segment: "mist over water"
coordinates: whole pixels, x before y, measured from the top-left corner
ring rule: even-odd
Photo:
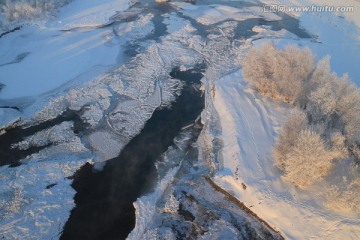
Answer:
[[[62,239],[124,239],[135,226],[135,210],[132,203],[145,192],[151,190],[157,179],[157,173],[154,164],[167,149],[174,144],[174,139],[180,132],[182,127],[194,122],[204,107],[204,99],[200,91],[194,88],[194,84],[199,84],[202,77],[201,69],[192,69],[182,73],[176,68],[170,75],[184,81],[185,85],[180,95],[170,108],[157,110],[146,124],[143,130],[127,144],[118,157],[107,161],[102,171],[95,171],[91,165],[87,164],[78,171],[74,177],[73,187],[77,193],[75,197],[76,206],[64,228]]]

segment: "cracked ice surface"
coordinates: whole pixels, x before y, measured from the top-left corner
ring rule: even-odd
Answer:
[[[85,163],[90,159],[67,159],[65,155],[60,162],[51,160],[38,163],[28,163],[15,168],[11,168],[4,166],[0,168],[0,190],[1,194],[0,205],[0,220],[1,224],[0,231],[0,236],[4,236],[8,239],[49,239],[58,238],[58,235],[69,215],[71,210],[75,205],[73,199],[75,192],[70,186],[72,181],[66,178],[70,176]]]
[[[81,123],[89,130],[81,137],[74,133],[74,122],[66,121],[52,127],[39,131],[11,146],[15,149],[24,150],[34,147],[45,147],[37,153],[31,155],[22,160],[22,165],[15,168],[1,167],[1,183],[0,194],[4,197],[0,209],[2,217],[0,231],[0,236],[6,236],[11,239],[21,238],[22,239],[57,238],[74,205],[72,198],[75,193],[71,187],[71,180],[66,179],[87,162],[102,161],[117,156],[122,148],[134,135],[138,134],[155,109],[169,106],[181,92],[182,82],[169,76],[174,67],[182,66],[182,69],[187,69],[203,61],[202,56],[187,46],[194,45],[199,36],[194,35],[195,30],[189,24],[156,42],[150,42],[145,45],[145,50],[135,56],[126,63],[94,77],[94,73],[102,72],[95,69],[84,73],[74,81],[57,90],[39,96],[35,98],[28,98],[28,102],[22,105],[22,100],[14,100],[22,106],[21,113],[13,109],[1,110],[12,113],[13,119],[4,119],[4,125],[21,117],[20,123],[28,127],[56,118],[69,109],[79,115]],[[140,33],[143,29],[149,29],[146,34],[151,32],[152,26],[151,20],[152,14],[139,16],[143,24],[135,25],[121,26],[123,35],[127,40],[145,36]],[[135,33],[130,29],[134,27]],[[96,156],[91,156],[94,151]]]
[[[174,67],[179,66],[190,67],[202,61],[202,57],[195,51],[186,48],[196,40],[196,35],[193,35],[194,29],[188,25],[182,30],[165,37],[160,43],[151,43],[144,52],[137,55],[127,63],[101,76],[82,87],[77,87],[65,94],[50,101],[46,107],[36,113],[32,118],[25,120],[29,125],[56,117],[68,108],[74,110],[82,110],[80,117],[95,130],[89,136],[90,145],[97,153],[97,161],[103,161],[117,156],[124,145],[135,135],[139,133],[145,122],[149,119],[156,108],[169,105],[180,92],[182,85],[179,80],[169,78],[169,74]],[[104,139],[107,139],[108,147],[104,148]]]

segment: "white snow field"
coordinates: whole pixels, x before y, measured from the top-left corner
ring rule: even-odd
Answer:
[[[10,99],[38,95],[49,91],[77,78],[81,74],[92,71],[91,74],[96,75],[107,70],[118,61],[119,48],[121,45],[121,41],[115,37],[111,29],[100,29],[86,30],[86,27],[93,27],[100,26],[109,22],[111,17],[119,11],[125,11],[129,6],[128,1],[111,1],[107,0],[97,1],[90,1],[76,0],[62,8],[57,18],[49,20],[37,26],[24,26],[21,30],[1,39],[0,50],[1,54],[0,59],[1,70],[0,75],[1,82],[6,85],[0,94],[1,99]],[[84,31],[77,31],[59,32],[59,30],[68,30],[77,27],[84,27]]]
[[[87,162],[91,162],[90,159],[62,155],[60,159],[45,159],[41,162],[36,162],[27,164],[14,168],[10,168],[7,166],[0,167],[1,174],[0,179],[1,185],[0,189],[1,195],[0,206],[1,210],[0,219],[0,235],[6,239],[58,239],[65,223],[69,216],[70,212],[75,206],[73,198],[76,192],[71,187],[72,180],[66,178],[73,175],[75,171]]]
[[[349,22],[354,23],[358,27],[360,27],[360,16],[358,12],[360,6],[360,2],[356,0],[339,1],[335,0],[262,0],[263,3],[268,4],[281,4],[291,6],[318,6],[341,7],[352,7],[354,8],[345,11],[340,9],[340,11],[332,11],[334,12],[328,11],[314,11],[310,14],[318,15],[320,18],[324,18],[329,20],[328,16],[334,20],[334,15],[340,18],[345,18]],[[292,15],[300,16],[305,13],[301,11],[293,11],[291,12],[285,12]]]
[[[75,0],[57,10],[55,16],[20,22],[22,28],[0,37],[0,84],[0,107],[0,128],[0,137],[5,136],[7,127],[18,126],[31,127],[57,118],[65,112],[75,112],[81,124],[87,127],[86,134],[75,134],[76,120],[66,120],[38,131],[13,144],[12,149],[25,150],[41,146],[40,151],[21,159],[21,166],[0,166],[0,238],[11,239],[58,239],[74,205],[74,191],[69,178],[85,163],[94,164],[100,168],[105,161],[118,155],[124,145],[141,130],[156,109],[169,106],[182,89],[182,82],[168,77],[174,66],[185,70],[205,61],[207,68],[202,80],[206,106],[201,116],[204,127],[194,149],[199,150],[199,157],[191,162],[183,148],[189,139],[188,133],[185,129],[175,141],[176,147],[170,147],[163,155],[166,167],[158,165],[159,183],[153,193],[139,198],[134,204],[136,211],[136,225],[128,239],[175,239],[174,231],[163,223],[174,223],[178,229],[187,228],[188,221],[179,222],[178,210],[182,208],[196,216],[199,225],[212,221],[199,239],[232,239],[242,234],[230,216],[234,216],[244,229],[251,225],[250,231],[266,240],[265,225],[216,189],[215,185],[233,196],[287,239],[360,239],[360,220],[357,214],[333,211],[326,208],[321,183],[306,190],[300,190],[282,180],[281,173],[273,164],[272,150],[276,136],[292,106],[278,103],[255,93],[242,77],[240,65],[248,48],[272,39],[279,47],[290,43],[310,47],[319,58],[330,54],[332,68],[340,75],[347,72],[355,83],[360,85],[360,46],[360,37],[357,19],[360,9],[342,19],[332,13],[300,13],[294,15],[313,38],[303,39],[286,29],[275,30],[268,26],[258,24],[250,29],[251,37],[235,39],[238,22],[261,18],[268,23],[288,20],[286,16],[263,12],[261,5],[246,7],[232,7],[219,4],[211,5],[190,4],[183,1],[165,3],[177,11],[162,14],[162,22],[166,27],[164,35],[155,40],[145,38],[156,33],[156,16],[146,8],[138,8],[134,0]],[[130,46],[134,54],[128,57],[123,49]],[[299,4],[298,0],[289,1],[279,0],[290,5]],[[197,30],[199,26],[206,29],[205,34]],[[351,4],[358,6],[357,2],[350,0]],[[348,21],[354,19],[356,24]]]
[[[214,179],[217,184],[230,192],[283,234],[287,239],[358,239],[360,235],[360,220],[356,214],[344,215],[330,211],[323,204],[324,198],[322,186],[316,186],[307,190],[300,190],[282,180],[280,171],[274,165],[272,155],[274,140],[291,106],[279,106],[270,99],[262,97],[255,93],[242,78],[240,70],[223,78],[216,82],[216,93],[214,99],[214,105],[217,112],[221,117],[222,138],[224,146],[221,151],[222,167],[215,175]],[[246,184],[246,191],[241,185]]]

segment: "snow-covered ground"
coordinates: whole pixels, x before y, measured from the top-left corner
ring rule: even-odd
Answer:
[[[108,28],[102,29],[91,29],[93,27],[100,26],[109,22],[111,17],[119,11],[125,11],[129,6],[128,1],[110,1],[106,0],[98,1],[87,1],[77,0],[64,7],[59,13],[58,17],[47,21],[39,26],[25,26],[20,30],[13,33],[1,39],[0,50],[1,54],[0,59],[0,77],[1,81],[5,86],[0,93],[0,99],[7,99],[18,98],[37,95],[47,92],[77,78],[82,74],[89,72],[94,76],[98,75],[108,69],[120,60],[119,55],[121,44],[121,40],[116,38],[112,30]],[[89,30],[63,32],[58,30],[68,30],[76,27],[89,27]]]
[[[357,69],[360,64],[360,13],[360,2],[353,0],[346,1],[308,0],[278,0],[274,1],[262,0],[264,4],[269,6],[273,5],[302,6],[353,6],[355,11],[343,12],[328,12],[330,11],[310,12],[302,11],[294,12],[285,11],[283,12],[299,19],[301,26],[315,38],[308,41],[300,41],[291,42],[287,40],[282,40],[280,45],[285,45],[293,43],[309,47],[317,56],[320,59],[327,55],[331,56],[331,68],[340,75],[345,73],[349,73],[350,78],[360,87],[360,71]]]
[[[220,162],[215,169],[214,181],[220,186],[235,196],[289,239],[359,239],[360,223],[357,213],[334,212],[324,206],[324,196],[325,192],[322,186],[316,186],[307,190],[300,190],[285,182],[281,178],[281,172],[273,165],[272,152],[275,138],[291,106],[281,105],[259,95],[254,92],[243,79],[240,70],[225,76],[214,82],[214,86],[207,91],[214,96],[208,99],[214,107],[215,112],[207,111],[207,119],[215,118],[214,127],[208,127],[212,139],[220,139],[222,146],[220,154],[212,157]],[[344,19],[328,13],[325,21],[321,14],[303,13],[299,17],[301,25],[310,33],[317,36],[315,40],[298,39],[294,38],[275,39],[270,36],[271,32],[265,31],[262,40],[252,41],[256,46],[272,38],[280,47],[292,43],[303,47],[308,45],[320,59],[328,54],[332,57],[331,66],[339,75],[348,72],[353,81],[359,85],[360,74],[358,70],[359,62],[359,29],[353,24]],[[216,126],[217,121],[220,125]]]
[[[282,4],[290,6],[317,6],[340,7],[353,7],[346,11],[342,10],[334,11],[326,11],[328,10],[320,11],[312,11],[312,14],[318,15],[321,18],[330,19],[327,17],[333,18],[334,15],[340,18],[344,18],[348,21],[355,24],[358,27],[360,27],[360,16],[359,14],[360,2],[356,0],[339,1],[335,0],[274,0],[262,0],[261,2],[268,4]],[[299,16],[305,13],[302,11],[293,11],[289,13],[297,16]],[[288,10],[285,12],[289,14]]]
[[[309,0],[305,0],[302,4],[307,4],[311,3],[316,4],[322,6],[330,5],[331,6],[342,7],[346,6],[353,7],[353,10],[344,12],[335,12],[334,14],[341,17],[345,17],[348,21],[354,22],[359,29],[360,27],[360,17],[359,12],[360,6],[360,2],[356,0],[339,1],[333,0]],[[298,1],[302,1],[304,0],[300,0]]]
[[[213,174],[213,179],[217,185],[229,192],[281,233],[287,239],[359,239],[360,222],[356,214],[334,212],[324,206],[324,192],[321,185],[307,190],[300,190],[282,180],[280,170],[274,166],[272,156],[272,149],[277,134],[291,107],[260,96],[254,92],[242,77],[241,70],[231,71],[231,55],[226,54],[225,48],[219,48],[221,44],[209,41],[207,46],[213,50],[212,54],[207,55],[205,49],[199,50],[210,63],[210,68],[206,72],[204,81],[207,92],[206,103],[207,107],[202,116],[205,126],[199,143],[203,152],[203,159]],[[319,15],[304,14],[300,16],[300,24],[311,34],[316,35],[314,39],[301,39],[283,30],[279,31],[272,31],[268,26],[256,26],[252,30],[257,33],[252,40],[241,43],[240,47],[235,49],[240,52],[237,59],[241,62],[243,54],[251,43],[256,45],[271,39],[281,46],[291,43],[310,47],[315,53],[319,59],[329,54],[332,58],[332,68],[339,74],[349,72],[351,78],[358,83],[360,75],[357,67],[359,60],[358,56],[359,42],[357,35],[359,30],[346,20],[332,15],[327,16],[333,20],[329,23]],[[166,188],[161,198],[158,191],[165,188],[163,183],[159,183],[159,187],[154,194],[140,198],[136,204],[138,221],[135,229],[130,236],[131,240],[141,232],[148,238],[155,238],[161,234],[174,237],[173,231],[159,222],[165,222],[162,214],[167,213],[175,214],[179,208],[176,192],[179,188],[188,190],[188,186],[181,188],[174,183]],[[220,7],[205,7],[174,3],[187,16],[205,25],[212,24],[227,18],[221,15],[221,10],[228,9]],[[179,178],[189,184],[194,192],[199,183],[192,177],[186,175]],[[152,218],[145,214],[150,199],[157,207],[152,206]],[[222,35],[227,37],[230,32],[225,26],[231,29],[229,25],[223,24]],[[245,17],[237,11],[232,11],[232,18],[238,18]],[[256,15],[256,11],[244,13],[250,18],[252,14]],[[214,229],[211,236],[215,237],[218,232]],[[218,56],[215,50],[224,51]],[[222,235],[228,238],[232,235]]]
[[[216,82],[216,91],[214,99],[214,105],[217,112],[221,117],[222,138],[224,146],[221,152],[222,166],[214,177],[215,182],[238,198],[283,234],[288,239],[359,239],[360,221],[357,215],[343,215],[335,213],[325,208],[322,204],[324,194],[319,187],[308,190],[300,190],[282,180],[280,171],[274,166],[272,156],[272,149],[276,135],[287,114],[290,107],[285,105],[281,106],[270,99],[262,97],[255,93],[242,78],[240,70],[223,78]],[[242,184],[246,185],[245,191]]]
[[[70,95],[69,90],[99,76],[121,61],[121,46],[125,39],[118,39],[111,28],[96,28],[95,26],[108,24],[114,14],[123,12],[132,5],[127,1],[88,1],[76,0],[59,11],[58,16],[50,19],[42,19],[26,24],[19,30],[5,35],[0,38],[0,80],[1,84],[0,97],[1,106],[10,106],[15,108],[0,108],[0,124],[1,128],[17,123],[22,126],[24,120],[33,118],[35,113],[42,110],[50,101],[59,101],[65,93]],[[16,167],[2,166],[0,170],[0,237],[7,239],[58,239],[63,227],[75,205],[73,199],[75,192],[71,187],[72,180],[68,179],[82,166],[88,162],[93,164],[94,157],[89,148],[84,146],[84,140],[74,133],[74,122],[63,122],[58,125],[39,131],[17,143],[13,144],[12,148],[22,151],[34,147],[46,147],[38,152],[29,156],[22,160],[22,165]],[[36,122],[41,122],[54,118],[65,110],[58,105],[54,115],[43,114],[41,119],[37,118]],[[70,104],[74,109],[78,106],[82,106],[88,102],[81,101],[81,97],[76,93],[78,102]],[[89,119],[90,123],[98,118],[85,111],[83,118]],[[87,26],[88,28],[65,31],[70,28]],[[99,90],[98,96],[106,96],[106,92]],[[7,131],[2,131],[0,135],[5,135]],[[88,90],[88,99],[91,94]],[[91,112],[96,114],[97,109]]]
[[[186,70],[205,60],[207,68],[202,80],[206,94],[206,108],[201,116],[204,128],[194,149],[199,150],[198,159],[193,159],[182,149],[188,139],[186,131],[177,139],[178,143],[164,154],[165,162],[171,162],[167,167],[157,166],[161,177],[157,188],[153,194],[141,197],[135,202],[137,222],[134,231],[129,235],[130,239],[165,237],[174,238],[176,232],[201,239],[242,237],[281,238],[271,228],[278,230],[285,237],[291,239],[360,239],[360,219],[355,215],[332,212],[322,204],[323,196],[318,186],[307,190],[299,190],[282,180],[280,171],[273,166],[272,149],[275,138],[291,107],[260,96],[251,89],[242,77],[240,63],[249,47],[271,39],[281,46],[291,43],[310,47],[319,58],[330,54],[332,67],[339,75],[349,71],[349,75],[360,86],[360,64],[359,29],[347,19],[357,19],[359,11],[341,18],[332,13],[302,13],[294,15],[314,38],[302,39],[288,29],[272,30],[270,24],[280,20],[287,21],[286,16],[262,12],[262,5],[241,7],[219,5],[195,5],[181,1],[165,3],[174,8],[174,12],[162,14],[161,19],[166,28],[163,36],[156,40],[146,40],[146,37],[158,31],[154,19],[159,17],[145,9],[134,7],[129,9],[135,2],[124,0],[101,0],[97,1],[75,0],[60,9],[56,17],[38,20],[0,38],[0,84],[0,105],[20,108],[0,108],[0,129],[16,124],[29,127],[54,119],[67,111],[76,112],[82,125],[87,127],[86,134],[80,136],[73,131],[77,123],[70,120],[41,130],[12,145],[14,149],[24,150],[33,147],[46,147],[38,152],[22,160],[22,165],[12,168],[5,166],[0,167],[0,236],[9,239],[57,239],[74,205],[70,176],[86,162],[103,161],[118,155],[121,149],[134,135],[138,134],[155,109],[168,106],[182,87],[179,81],[168,77],[174,66]],[[261,25],[256,20],[247,32],[252,33],[250,39],[241,38],[243,32],[239,32],[238,25],[248,20],[261,18],[270,25]],[[239,200],[272,227],[265,224],[239,206]],[[123,52],[127,45],[136,45],[134,56],[128,57]],[[211,181],[202,176],[211,177],[212,181],[238,200],[219,192]],[[286,1],[289,5],[298,4],[300,0]],[[351,1],[354,6],[358,6],[357,2]]]
[[[1,211],[0,220],[0,236],[5,239],[58,239],[64,225],[70,214],[71,209],[76,206],[73,199],[75,192],[71,187],[72,180],[68,179],[79,168],[88,161],[91,162],[91,159],[77,159],[71,156],[62,156],[60,160],[48,160],[38,163],[31,163],[14,168],[9,168],[7,165],[0,168],[1,173],[0,178],[1,186],[0,191],[1,195],[0,206]]]

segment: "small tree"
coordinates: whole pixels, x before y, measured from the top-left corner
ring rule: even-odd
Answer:
[[[282,50],[278,50],[277,58],[274,63],[274,78],[280,90],[280,94],[289,102],[294,102],[299,96],[309,75],[314,67],[314,57],[309,48],[300,49],[293,45],[289,45],[291,46],[287,46]]]
[[[351,156],[360,164],[360,91],[354,84],[350,82],[347,75],[340,77],[330,70],[330,58],[326,57],[317,63],[315,68],[313,53],[308,49],[301,49],[292,45],[278,50],[272,41],[257,48],[251,48],[243,62],[243,70],[244,76],[261,94],[276,98],[281,98],[289,102],[293,102],[297,108],[291,112],[278,137],[274,150],[275,163],[284,173],[285,177],[298,186],[305,187],[319,180],[327,175],[337,159],[342,159]]]
[[[285,160],[282,166],[282,169],[286,178],[291,182],[300,187],[305,187],[312,184],[322,178],[325,177],[333,166],[333,152],[328,150],[325,143],[321,138],[320,134],[316,132],[309,129],[301,131],[296,140],[294,145],[287,150]]]
[[[273,42],[269,42],[257,48],[251,48],[248,53],[243,63],[243,73],[245,78],[251,83],[254,88],[262,94],[267,95],[274,97],[278,96],[279,94],[277,86],[273,78],[273,71],[274,69],[273,64],[275,61],[277,51]]]
[[[314,56],[308,48],[300,49],[293,45],[288,46],[281,50],[277,50],[273,42],[269,42],[257,48],[251,48],[248,53],[243,63],[244,77],[262,94],[277,98],[281,98],[289,102],[294,102],[302,91],[304,84],[314,67]]]
[[[3,0],[3,2],[0,6],[0,12],[5,16],[7,21],[12,22],[17,22],[23,20],[32,20],[36,18],[46,17],[51,15],[60,7],[68,4],[72,0],[19,0],[15,1],[11,0]]]
[[[307,112],[309,112],[313,122],[327,122],[331,121],[331,117],[335,112],[337,102],[337,98],[335,90],[333,89],[334,85],[330,82],[327,82],[310,93],[308,97]]]
[[[284,170],[287,160],[287,154],[290,148],[292,148],[297,140],[299,133],[307,127],[308,123],[306,114],[301,110],[296,108],[291,111],[286,123],[282,128],[277,140],[277,142],[274,148],[274,153],[275,163],[279,168]]]

